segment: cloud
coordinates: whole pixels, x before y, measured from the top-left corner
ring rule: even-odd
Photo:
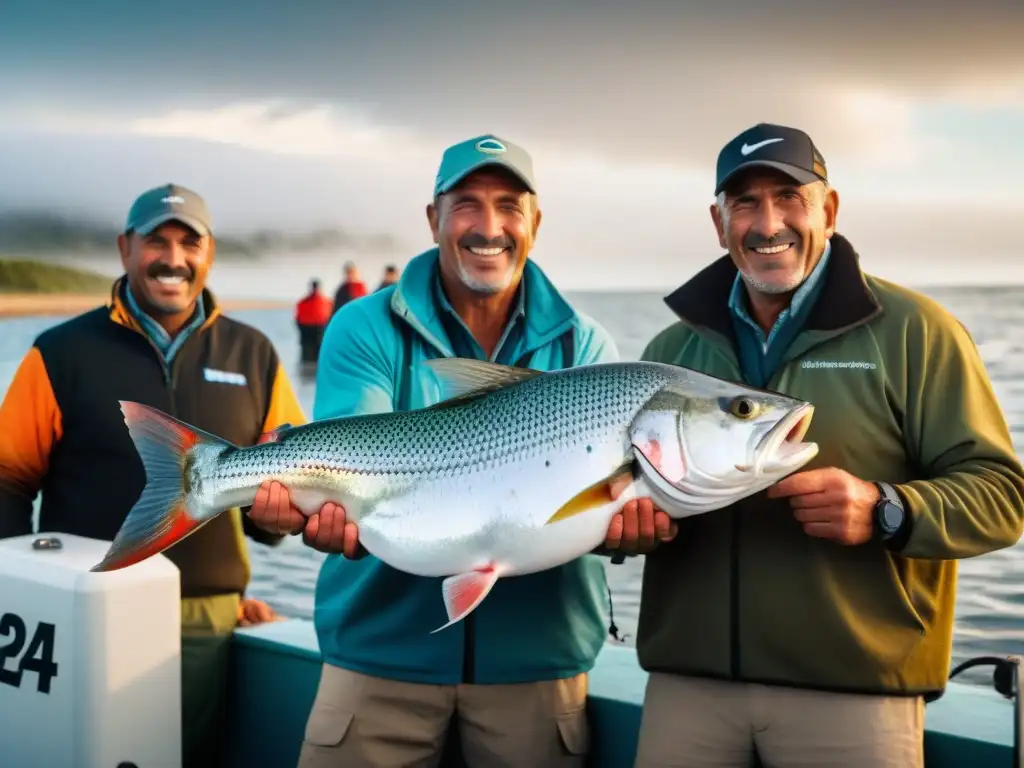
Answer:
[[[281,100],[237,100],[208,108],[181,108],[106,116],[80,111],[35,110],[22,115],[23,129],[70,135],[128,136],[157,141],[189,141],[231,146],[278,156],[327,160],[371,176],[383,174],[421,180],[425,190],[446,144],[475,134],[468,131],[442,138],[401,123],[378,122],[370,110],[350,105]],[[907,200],[969,199],[994,192],[993,181],[1009,190],[1014,181],[994,169],[1023,152],[1008,140],[1013,131],[1005,130],[1009,156],[992,140],[977,142],[947,133],[955,123],[949,116],[922,123],[923,110],[949,110],[948,101],[916,103],[879,90],[842,91],[828,91],[829,104],[802,123],[825,154],[833,181],[843,190],[880,199]],[[499,130],[499,135],[525,145],[534,154],[537,176],[545,191],[569,186],[580,199],[604,195],[607,188],[649,196],[686,194],[703,195],[710,186],[717,147],[733,134],[703,137],[708,151],[700,155],[677,151],[674,144],[690,142],[692,134],[682,135],[659,155],[651,146],[639,155],[621,155],[585,141],[586,129],[557,133],[535,139]],[[986,118],[997,133],[1007,120],[991,113],[992,106],[954,107],[960,122]],[[765,121],[788,122],[766,110]],[[1024,108],[1015,112],[1024,126]]]
[[[1024,166],[1017,138],[1024,133],[1024,4],[1017,0],[938,1],[916,6],[875,0],[859,4],[726,0],[700,4],[642,0],[629,4],[530,0],[484,8],[438,0],[425,4],[319,4],[300,13],[266,0],[218,3],[204,11],[204,23],[178,38],[168,56],[153,55],[152,33],[159,8],[122,11],[114,0],[97,0],[87,8],[68,5],[61,29],[52,24],[53,7],[37,4],[19,9],[0,29],[0,168],[0,205],[37,204],[88,211],[119,221],[136,191],[171,178],[202,190],[226,228],[329,226],[393,232],[415,251],[430,244],[423,211],[442,149],[454,141],[492,130],[527,147],[534,156],[545,215],[536,258],[569,285],[673,285],[720,252],[707,213],[717,152],[730,137],[757,121],[785,123],[806,129],[820,146],[842,199],[840,220],[873,268],[914,279],[969,264],[1004,278],[1003,254],[987,257],[977,243],[1018,226],[1020,181],[1005,169]]]
[[[401,161],[428,154],[427,149],[410,128],[374,123],[366,114],[345,105],[323,104],[306,105],[283,102],[243,102],[229,104],[213,109],[180,109],[128,121],[124,130],[134,135],[164,138],[182,138],[236,145],[263,152],[317,156],[358,157],[372,156],[380,162]]]
[[[8,19],[0,33],[0,86],[11,103],[45,97],[72,108],[139,109],[150,114],[216,108],[231,101],[344,105],[357,114],[343,118],[412,131],[432,146],[486,131],[504,132],[529,145],[573,146],[622,161],[708,167],[727,138],[760,120],[808,127],[830,161],[885,164],[895,157],[911,163],[907,150],[922,151],[907,127],[917,109],[941,101],[983,107],[1024,105],[1024,4],[1017,0],[933,1],[923,6],[878,0],[855,4],[729,0],[700,4],[642,0],[627,4],[530,0],[468,11],[464,3],[436,0],[421,6],[381,2],[356,6],[317,4],[299,13],[268,2],[222,2],[206,10],[203,25],[176,42],[172,60],[152,53],[151,31],[159,9],[135,9],[128,15],[112,0],[65,9],[68,33],[53,29],[51,6],[25,7]]]

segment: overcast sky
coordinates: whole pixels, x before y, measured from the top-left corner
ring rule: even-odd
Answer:
[[[689,9],[683,2],[453,2],[340,4],[259,0],[176,7],[96,0],[89,3],[34,3],[0,12],[0,208],[44,206],[57,212],[87,213],[120,223],[138,190],[173,179],[205,194],[221,231],[335,225],[362,231],[390,231],[408,245],[408,257],[430,244],[424,209],[443,147],[488,131],[526,146],[534,156],[545,218],[535,256],[560,282],[574,287],[674,285],[720,253],[709,215],[716,151],[735,134],[758,121],[779,122],[808,130],[825,157],[841,199],[839,230],[851,237],[869,271],[916,284],[976,278],[990,282],[1024,281],[1024,180],[1024,1],[846,3],[840,10],[823,3],[718,1]]]

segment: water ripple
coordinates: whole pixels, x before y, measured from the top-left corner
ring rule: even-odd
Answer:
[[[1024,653],[1024,543],[1011,548],[961,562],[954,639],[954,664],[973,655]],[[928,291],[964,323],[977,343],[1012,432],[1017,453],[1024,454],[1024,288],[973,289],[942,289]],[[313,592],[323,555],[303,546],[299,537],[291,537],[275,548],[251,544],[253,577],[249,594],[265,598],[286,616],[311,619],[313,614]],[[658,294],[593,293],[569,296],[580,309],[603,323],[616,340],[623,359],[636,359],[652,336],[675,319]],[[291,315],[285,311],[234,312],[234,317],[257,326],[267,334],[290,366],[297,393],[308,415],[312,413],[313,383],[300,377],[297,368],[298,349]],[[619,566],[607,566],[617,625],[632,645],[639,608],[643,558],[634,558]],[[60,319],[52,318],[20,318],[0,321],[0,390],[5,389],[34,336]],[[969,682],[985,682],[986,672],[967,676]]]

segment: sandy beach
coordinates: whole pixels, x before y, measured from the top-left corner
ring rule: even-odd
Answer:
[[[109,303],[109,292],[96,294],[30,293],[0,293],[0,318],[36,316],[70,316]],[[255,309],[276,309],[287,308],[291,306],[288,302],[271,300],[237,299],[218,299],[220,306],[226,312]]]

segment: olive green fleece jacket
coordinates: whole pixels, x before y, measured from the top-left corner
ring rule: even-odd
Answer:
[[[863,273],[850,242],[836,234],[821,295],[768,387],[816,405],[807,440],[819,443],[820,453],[806,468],[837,466],[864,480],[893,483],[909,514],[909,527],[897,542],[847,546],[805,535],[786,500],[769,500],[763,492],[723,510],[682,520],[677,538],[647,555],[637,640],[638,659],[645,670],[837,691],[933,695],[944,688],[950,664],[958,560],[1010,546],[1019,540],[1024,522],[1024,476],[1005,421],[975,345],[962,325],[936,302],[920,294]],[[652,339],[641,358],[681,365],[734,381],[742,380],[726,301],[737,271],[726,255],[665,299],[681,320]]]

